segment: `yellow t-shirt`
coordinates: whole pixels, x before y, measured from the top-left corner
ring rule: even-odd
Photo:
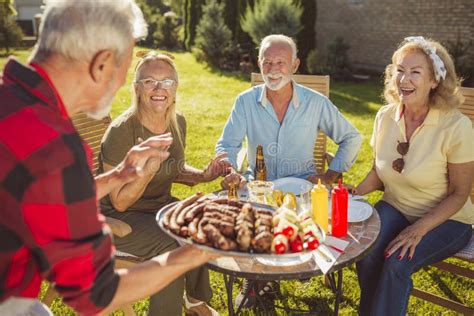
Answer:
[[[473,127],[470,119],[456,109],[443,110],[443,109],[431,108],[422,125],[417,128],[411,137],[408,152],[404,158],[405,164],[403,173],[396,172],[392,167],[392,162],[402,156],[396,150],[398,142],[406,142],[405,125],[404,117],[401,113],[402,106],[392,104],[382,107],[377,114],[375,121],[371,144],[374,150],[376,171],[378,176],[384,184],[384,194],[382,199],[396,208],[411,220],[421,217],[446,198],[449,184],[447,163],[463,163],[474,161],[474,138]],[[450,218],[468,224],[474,224],[474,208],[469,197],[464,206]]]

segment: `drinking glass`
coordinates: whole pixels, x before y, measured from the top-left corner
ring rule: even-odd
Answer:
[[[300,191],[299,205],[298,210],[298,214],[309,211],[311,211],[311,191],[314,185],[310,184],[305,184],[301,186]]]
[[[249,201],[273,206],[277,206],[275,199],[273,197],[273,182],[265,181],[260,181],[256,180],[258,181],[253,181],[248,184],[249,196]]]

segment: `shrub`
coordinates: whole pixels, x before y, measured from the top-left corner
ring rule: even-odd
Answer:
[[[144,17],[148,24],[148,34],[146,38],[140,42],[140,44],[149,47],[156,47],[157,41],[161,41],[161,35],[159,31],[159,26],[162,21],[162,17],[158,8],[152,7],[144,0],[138,0],[137,2],[141,9],[143,13]]]
[[[209,0],[203,9],[203,15],[197,28],[197,32],[195,46],[197,55],[201,51],[203,55],[202,58],[212,65],[217,67],[230,68],[227,64],[227,60],[226,56],[233,51],[232,38],[232,33],[226,25],[222,16],[223,4],[219,4],[216,0]]]
[[[350,48],[350,45],[346,43],[342,37],[336,37],[333,42],[328,45],[327,50],[326,66],[329,73],[334,79],[339,80],[348,80],[351,76],[351,66],[349,58],[347,53]]]
[[[470,86],[474,87],[474,54],[472,51],[474,48],[474,42],[472,39],[468,40],[462,40],[459,33],[455,41],[447,41],[446,47],[453,59],[455,67],[457,73],[463,80],[463,86]]]
[[[247,7],[245,15],[241,21],[242,29],[250,35],[254,43],[258,45],[265,36],[272,34],[283,34],[294,38],[302,28],[300,20],[302,13],[302,9],[298,0],[294,3],[290,0],[275,0],[271,1],[263,0],[257,0],[254,5],[253,10],[250,5]]]
[[[177,48],[179,44],[178,37],[179,37],[178,32],[179,29],[177,21],[177,17],[175,13],[171,11],[165,13],[159,24],[158,30],[156,32],[160,33],[159,39],[156,44],[161,47],[162,46],[167,49],[173,49]],[[158,38],[158,34],[157,33],[155,37]]]
[[[17,14],[12,5],[8,1],[4,2],[0,4],[0,47],[2,47],[6,50],[7,54],[9,53],[11,48],[19,46],[23,37],[23,33],[21,29],[14,20],[13,16]]]
[[[329,73],[326,64],[326,57],[316,49],[312,49],[308,54],[306,60],[306,67],[309,73],[312,74],[316,74],[325,75]]]

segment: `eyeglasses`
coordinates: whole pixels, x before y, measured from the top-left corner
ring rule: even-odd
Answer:
[[[157,80],[149,78],[145,79],[142,79],[134,82],[136,83],[140,83],[147,89],[154,89],[158,86],[162,88],[167,90],[171,88],[175,84],[175,80],[171,79]]]
[[[407,153],[409,149],[409,142],[403,142],[397,141],[398,143],[397,148],[396,146],[397,151],[402,157],[397,159],[392,162],[392,168],[396,171],[400,173],[402,173],[404,169],[405,162],[404,161],[404,157]]]

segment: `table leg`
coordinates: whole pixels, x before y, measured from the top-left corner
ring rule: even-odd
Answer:
[[[333,315],[338,315],[338,313],[340,301],[342,294],[342,288],[343,270],[341,269],[336,273],[338,274],[337,281],[337,286],[335,292],[336,298],[335,296],[334,311]]]
[[[234,316],[233,295],[233,286],[235,278],[233,276],[229,275],[223,274],[224,283],[226,288],[227,298],[228,308],[229,316]]]
[[[248,280],[247,278],[248,285],[245,292],[244,293],[243,292],[244,296],[239,306],[236,306],[237,310],[236,314],[234,315],[238,315],[240,312],[244,304],[247,300],[248,299],[251,292],[251,291],[255,291],[256,294],[257,292],[257,281],[253,280]],[[244,281],[245,283],[245,280]]]

